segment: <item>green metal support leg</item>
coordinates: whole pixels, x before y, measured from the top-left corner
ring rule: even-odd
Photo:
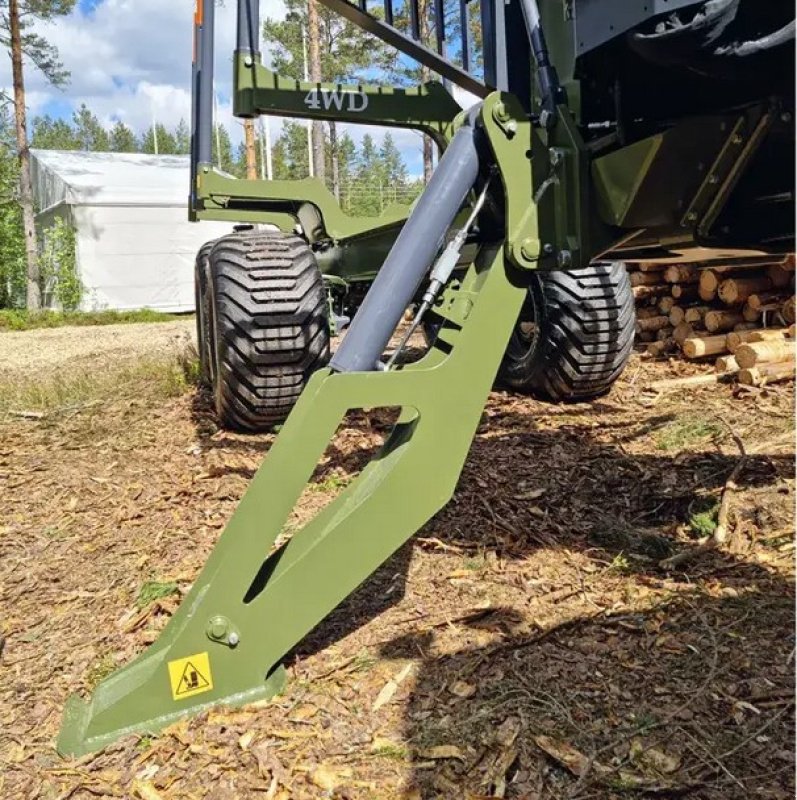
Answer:
[[[103,681],[88,702],[73,696],[67,704],[57,750],[63,754],[77,755],[96,750],[130,732],[153,733],[171,723],[217,704],[241,704],[275,695],[285,682],[280,659],[451,498],[498,366],[524,298],[524,287],[513,284],[502,246],[484,248],[443,313],[459,322],[442,330],[440,343],[416,364],[388,372],[334,374],[325,369],[313,376],[195,583],[158,641],[138,658]],[[347,489],[270,557],[272,545],[348,409],[401,406],[400,419],[380,452]]]

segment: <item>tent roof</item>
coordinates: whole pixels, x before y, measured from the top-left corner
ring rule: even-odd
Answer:
[[[44,210],[63,202],[73,205],[115,205],[186,206],[190,179],[190,162],[188,156],[63,151],[31,149],[34,192],[38,207]]]

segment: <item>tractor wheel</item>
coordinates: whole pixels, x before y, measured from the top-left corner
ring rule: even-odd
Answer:
[[[330,340],[327,299],[320,272],[310,247],[299,237],[278,232],[236,234],[219,239],[209,255],[214,371],[214,397],[217,414],[225,427],[251,432],[266,431],[285,420],[312,374],[328,362]]]
[[[197,349],[199,360],[199,377],[202,385],[209,387],[212,383],[212,368],[211,345],[210,316],[208,283],[209,277],[209,254],[216,241],[211,241],[202,245],[197,254],[195,265],[195,313],[197,329]]]
[[[583,269],[535,274],[499,371],[499,379],[510,388],[535,394],[552,401],[584,401],[605,394],[621,373],[631,352],[634,336],[635,316],[633,296],[624,263],[599,263]]]

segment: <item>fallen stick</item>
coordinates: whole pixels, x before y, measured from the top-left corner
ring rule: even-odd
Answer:
[[[730,383],[736,373],[729,372],[727,373],[712,373],[693,376],[684,378],[668,379],[656,382],[650,385],[650,389],[657,391],[665,391],[684,388],[708,385],[716,383]]]
[[[722,421],[728,429],[731,436],[739,449],[740,455],[738,460],[726,481],[723,488],[717,518],[717,525],[713,534],[702,541],[694,548],[682,552],[659,562],[659,566],[665,569],[671,569],[692,559],[704,551],[716,549],[726,542],[728,534],[728,518],[730,507],[731,494],[738,489],[737,481],[747,462],[748,455],[742,440],[724,419]]]

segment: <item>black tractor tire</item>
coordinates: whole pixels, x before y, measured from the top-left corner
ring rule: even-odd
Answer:
[[[310,247],[298,236],[277,232],[236,234],[219,239],[209,255],[214,371],[214,400],[217,414],[223,427],[250,432],[268,431],[286,419],[312,374],[328,362],[330,354],[330,334],[327,299],[321,275]]]
[[[586,401],[605,394],[623,371],[632,350],[635,324],[634,298],[624,263],[598,263],[582,269],[535,274],[499,371],[499,380],[509,388],[553,401]]]
[[[199,376],[200,384],[207,387],[212,386],[212,362],[211,345],[212,337],[210,325],[210,297],[208,289],[209,275],[209,254],[215,244],[215,240],[204,243],[199,250],[196,257],[194,277],[195,289],[195,314],[197,330],[197,351],[199,363]]]

